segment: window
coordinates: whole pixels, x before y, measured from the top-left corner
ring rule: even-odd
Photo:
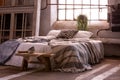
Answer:
[[[79,14],[83,14],[87,16],[90,21],[107,20],[107,10],[108,0],[59,0],[57,1],[58,5],[57,10],[58,10],[57,19],[60,20],[75,20]]]
[[[37,6],[33,4],[36,3],[36,0],[0,0],[0,11],[1,9],[0,14],[0,43],[1,43],[8,40],[13,39],[22,38],[30,36],[34,36],[35,34],[36,22],[35,18],[36,20],[36,12],[35,14],[34,10],[35,12],[37,7],[34,6]],[[34,16],[34,21],[33,19]]]

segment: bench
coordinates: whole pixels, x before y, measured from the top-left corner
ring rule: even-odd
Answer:
[[[120,39],[106,38],[96,38],[97,40],[101,40],[103,43],[105,56],[120,56]]]
[[[28,59],[30,59],[30,57],[34,57],[38,59],[39,62],[38,63],[43,63],[45,65],[45,69],[46,71],[50,71],[51,69],[50,57],[54,55],[55,54],[45,53],[35,53],[37,52],[30,53],[27,51],[17,51],[19,52],[15,54],[18,56],[22,56],[23,57],[22,66],[22,70],[26,71],[28,68],[28,63],[36,63],[38,62],[32,62]]]

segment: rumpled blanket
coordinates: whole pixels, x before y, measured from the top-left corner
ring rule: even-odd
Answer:
[[[49,42],[51,38],[55,38],[51,36],[43,37],[45,36],[40,36],[36,37],[34,36],[32,37],[25,37],[24,39],[22,38],[15,39],[6,41],[1,44],[0,45],[0,65],[2,65],[6,63],[12,56],[16,51],[17,47],[18,49],[19,44],[28,42],[31,43],[38,43]]]
[[[56,44],[52,46],[52,52],[50,53],[55,54],[55,56],[51,58],[51,62],[52,70],[54,71],[69,72],[74,72],[72,73],[81,72],[87,70],[88,70],[92,69],[91,64],[95,64],[100,62],[104,57],[104,54],[102,42],[96,41],[90,40],[92,41],[82,42],[77,42],[69,44],[65,44],[63,43],[62,45],[62,43],[58,45],[57,46],[57,42]]]
[[[14,40],[9,40],[5,42],[0,45],[0,65],[2,65],[8,61],[14,53],[19,45],[20,43],[18,41]]]

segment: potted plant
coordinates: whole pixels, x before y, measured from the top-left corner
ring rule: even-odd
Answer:
[[[77,26],[78,30],[87,30],[87,26],[88,20],[86,15],[84,15],[80,14],[77,18]]]

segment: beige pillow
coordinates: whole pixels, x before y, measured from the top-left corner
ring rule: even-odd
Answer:
[[[92,32],[88,31],[78,31],[74,36],[73,38],[89,38],[94,34]]]
[[[62,30],[50,30],[48,34],[46,35],[49,36],[53,36],[57,37],[58,35],[61,31]]]

